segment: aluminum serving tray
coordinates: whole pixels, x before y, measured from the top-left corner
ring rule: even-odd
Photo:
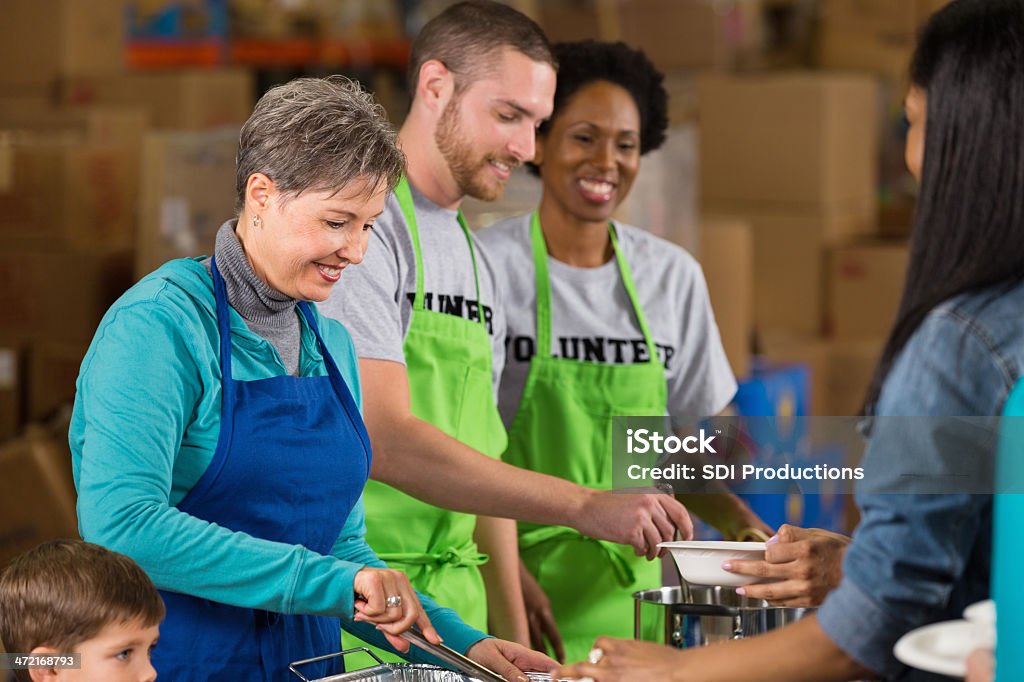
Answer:
[[[289,666],[289,670],[304,682],[469,682],[473,679],[457,672],[431,665],[404,663],[385,663],[371,651],[363,646],[336,653],[295,662]],[[365,652],[376,660],[379,664],[372,667],[315,679],[308,678],[298,669],[304,665],[344,656],[356,652]]]
[[[316,682],[346,682],[361,681],[384,682],[465,682],[471,679],[459,673],[430,665],[402,663],[387,663],[378,666],[341,674],[322,679]]]
[[[447,682],[476,682],[476,678],[471,678],[459,673],[442,668],[423,664],[395,663],[385,663],[374,667],[314,680],[308,682]],[[569,680],[554,680],[548,673],[526,672],[529,682],[576,682]]]
[[[304,682],[479,682],[478,678],[435,666],[423,664],[399,663],[385,663],[371,651],[363,646],[336,653],[295,662],[289,666],[289,670]],[[379,663],[375,666],[355,671],[332,675],[324,678],[310,679],[303,675],[297,668],[306,664],[342,657],[353,652],[363,652],[368,654]],[[529,682],[572,682],[567,680],[553,680],[549,674],[537,672],[526,672]]]

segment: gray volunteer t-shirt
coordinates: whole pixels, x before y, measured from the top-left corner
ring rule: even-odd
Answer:
[[[714,415],[726,407],[738,388],[723,349],[700,265],[684,249],[635,227],[615,223],[620,246],[628,264],[660,359],[665,363],[669,414],[679,417]],[[615,260],[596,268],[577,268],[548,257],[552,294],[552,348],[548,351],[556,356],[587,361],[623,364],[647,361],[647,348]],[[477,233],[478,240],[494,266],[499,296],[504,303],[507,327],[506,362],[500,385],[499,408],[506,427],[510,427],[520,400],[536,345],[535,308],[535,275],[529,236],[530,215],[504,220]]]
[[[376,221],[363,262],[346,268],[328,300],[318,305],[322,313],[341,322],[350,332],[359,358],[389,360],[405,364],[403,345],[411,319],[416,283],[416,263],[411,237],[396,197],[392,195],[387,201],[384,213]],[[413,196],[424,266],[425,309],[479,321],[482,314],[492,340],[495,392],[504,360],[504,316],[496,313],[494,275],[479,246],[475,249],[481,300],[477,300],[470,249],[457,220],[457,212],[436,205],[412,187]]]

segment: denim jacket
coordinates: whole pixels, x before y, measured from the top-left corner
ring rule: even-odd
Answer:
[[[911,630],[933,622],[960,618],[965,605],[988,597],[992,519],[991,494],[922,494],[876,493],[877,487],[899,491],[902,481],[873,481],[869,490],[859,484],[856,497],[862,516],[844,561],[844,578],[818,611],[819,624],[834,643],[860,663],[891,680],[948,680],[907,668],[894,659],[893,648],[899,638]],[[885,464],[895,458],[911,458],[940,473],[953,460],[991,468],[995,455],[995,418],[987,433],[977,433],[971,442],[943,437],[936,430],[939,420],[889,419],[894,416],[997,416],[1024,367],[1024,283],[1008,289],[997,287],[952,298],[931,311],[900,353],[884,383],[868,433],[868,442],[862,466],[869,478],[898,470]]]

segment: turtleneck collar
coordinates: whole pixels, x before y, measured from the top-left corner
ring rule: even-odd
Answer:
[[[256,274],[235,232],[236,219],[232,219],[223,224],[216,233],[215,254],[218,269],[224,280],[229,304],[247,321],[263,326],[282,328],[296,324],[295,310],[296,300],[272,288]]]

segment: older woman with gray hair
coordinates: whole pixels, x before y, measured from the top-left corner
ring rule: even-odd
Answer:
[[[219,228],[213,257],[170,261],[137,283],[115,303],[101,322],[81,368],[70,435],[80,528],[84,538],[135,558],[162,591],[168,613],[153,661],[159,674],[173,680],[269,680],[286,678],[288,662],[337,651],[341,626],[365,639],[406,653],[409,644],[399,636],[415,624],[436,644],[441,632],[449,645],[512,677],[523,667],[547,667],[550,659],[469,628],[452,612],[415,593],[403,572],[386,569],[365,542],[361,494],[370,469],[371,447],[361,416],[357,360],[349,333],[338,323],[320,316],[313,302],[325,300],[347,266],[361,263],[374,221],[403,170],[404,160],[380,107],[352,81],[333,78],[297,80],[266,92],[240,133],[236,178],[238,215]],[[127,659],[150,652],[128,650],[110,654]],[[327,663],[306,673],[318,677],[332,672]]]

